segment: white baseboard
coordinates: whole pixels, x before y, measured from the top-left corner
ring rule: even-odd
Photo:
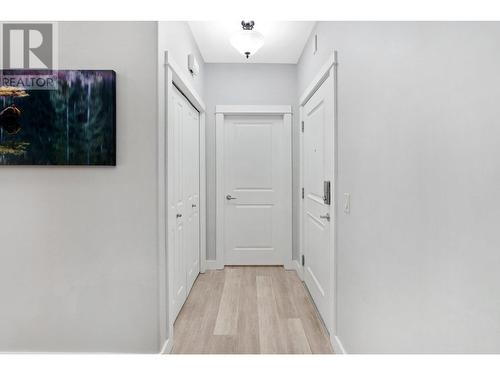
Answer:
[[[333,335],[331,336],[330,337],[331,343],[335,354],[347,354],[346,350],[345,349],[338,336]]]
[[[303,281],[303,268],[297,260],[292,260],[290,264],[285,265],[285,269],[290,270],[295,270],[297,273],[301,281],[302,279]]]
[[[172,350],[173,346],[173,342],[172,338],[168,338],[165,342],[160,352],[160,354],[170,354]]]
[[[216,260],[206,260],[205,264],[206,270],[217,270],[225,268],[223,266],[221,267]]]

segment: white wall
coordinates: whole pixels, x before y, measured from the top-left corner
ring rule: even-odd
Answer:
[[[160,80],[164,75],[164,51],[168,50],[170,55],[200,96],[202,96],[204,91],[204,87],[205,65],[203,59],[187,22],[181,21],[158,22],[158,40],[159,66]],[[200,65],[200,73],[196,76],[192,76],[188,70],[188,54],[194,54]],[[165,90],[159,92],[163,95]],[[164,84],[164,81],[160,83]]]
[[[60,69],[114,69],[117,75],[117,167],[4,167],[0,172],[1,241],[0,262],[0,351],[119,352],[158,352],[160,347],[158,333],[158,303],[156,189],[157,128],[156,99],[156,22],[97,22],[89,23],[64,22],[59,25]]]
[[[312,56],[309,40],[298,66],[299,95],[303,91],[333,48],[339,50],[338,85],[340,192],[352,192],[351,214],[339,216],[338,277],[338,335],[349,353],[437,352],[500,353],[500,200],[498,194],[500,183],[500,106],[498,102],[500,95],[500,23],[445,23],[319,22],[317,28],[319,52]]]
[[[206,146],[207,204],[207,259],[215,259],[215,240],[216,196],[215,183],[216,179],[215,156],[215,105],[292,105],[294,114],[293,139],[293,147],[298,148],[298,134],[296,120],[296,65],[292,64],[243,64],[205,64],[205,99],[207,108],[206,127]],[[293,201],[298,203],[298,176],[294,175]],[[294,229],[297,224],[297,215],[294,214]],[[294,160],[293,163],[298,165],[298,160]],[[293,211],[296,213],[296,206]]]

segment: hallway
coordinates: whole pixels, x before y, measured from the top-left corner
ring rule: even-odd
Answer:
[[[260,353],[295,354],[331,354],[332,350],[327,333],[303,284],[294,271],[286,271],[281,267],[228,267],[220,271],[209,271],[199,275],[174,325],[175,344],[172,352],[176,354],[198,354],[202,353],[221,354],[256,354]]]

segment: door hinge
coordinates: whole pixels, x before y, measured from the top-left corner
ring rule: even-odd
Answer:
[[[301,263],[303,267],[305,264],[305,255],[302,255],[301,258]]]
[[[304,121],[302,121],[301,124],[301,130],[303,134],[304,132]]]
[[[304,199],[305,193],[304,188],[301,189],[302,194],[300,195],[302,195],[302,199]]]

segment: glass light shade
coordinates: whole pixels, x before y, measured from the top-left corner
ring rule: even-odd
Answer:
[[[264,38],[262,34],[254,30],[242,30],[231,37],[230,41],[233,47],[237,50],[242,54],[245,55],[249,54],[252,55],[260,49],[264,43]]]

